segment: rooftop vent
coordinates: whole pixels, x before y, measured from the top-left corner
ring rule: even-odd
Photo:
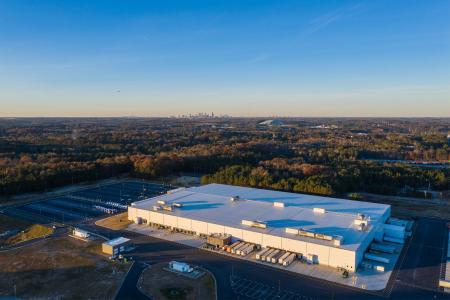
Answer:
[[[343,236],[342,236],[337,235],[333,236],[333,244],[336,246],[341,246],[343,242],[344,239]]]
[[[355,219],[360,220],[366,220],[367,218],[367,216],[365,214],[359,213],[357,214],[357,218]]]
[[[323,208],[319,208],[315,207],[314,209],[313,207],[313,212],[315,213],[322,214],[323,214],[327,211]]]
[[[295,228],[285,228],[285,231],[286,233],[298,235],[299,234],[299,230]]]
[[[285,228],[285,232],[291,234],[292,234],[309,237],[312,238],[324,240],[328,241],[332,241],[333,239],[333,237],[332,236],[320,233],[317,233],[310,231],[302,229],[290,228]]]
[[[267,228],[267,224],[264,222],[260,221],[256,221],[242,220],[241,223],[243,225],[254,227],[265,229]]]
[[[234,196],[230,198],[230,201],[235,202],[235,201],[239,201],[240,199],[240,197],[238,196]]]
[[[367,216],[363,214],[358,214],[354,221],[354,225],[356,225],[357,229],[357,230],[361,231],[365,231],[368,227],[369,225],[370,217]]]
[[[163,210],[168,211],[173,211],[173,206],[169,205],[163,205],[162,208]]]

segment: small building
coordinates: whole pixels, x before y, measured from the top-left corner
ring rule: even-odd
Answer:
[[[76,237],[83,238],[85,239],[90,237],[90,233],[89,232],[78,228],[74,228],[72,234]]]
[[[181,262],[174,261],[170,261],[172,262],[169,262],[169,267],[170,269],[178,272],[189,273],[193,271],[193,269],[189,264]]]
[[[231,240],[232,236],[229,234],[213,233],[207,236],[207,243],[214,246],[222,248],[223,247],[227,245],[231,244]]]
[[[102,251],[107,254],[114,256],[115,256],[126,251],[128,244],[129,246],[130,239],[122,237],[120,237],[107,241],[102,244]]]

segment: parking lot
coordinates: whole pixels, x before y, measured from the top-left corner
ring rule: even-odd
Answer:
[[[41,223],[54,223],[75,224],[92,219],[102,217],[108,214],[121,212],[126,210],[126,204],[164,193],[172,187],[165,185],[140,181],[125,181],[115,183],[93,186],[86,188],[60,196],[41,200],[25,205],[7,208],[4,212],[9,215]]]
[[[270,299],[293,300],[312,300],[316,298],[285,290],[256,281],[234,275],[230,277],[230,284],[232,289],[235,294],[240,296],[246,299]]]

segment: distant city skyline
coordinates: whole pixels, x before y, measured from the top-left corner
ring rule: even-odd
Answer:
[[[110,1],[0,0],[0,117],[62,116],[67,117],[116,117],[123,116],[164,117],[194,114],[202,112],[233,116],[326,117],[450,117],[450,1],[347,1],[132,1]]]

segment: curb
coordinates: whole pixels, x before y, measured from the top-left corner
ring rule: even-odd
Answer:
[[[151,265],[149,265],[149,266],[143,269],[136,283],[136,287],[138,290],[140,292],[148,298],[151,299],[153,298],[145,291],[139,287],[139,284],[141,280],[142,276],[143,273],[151,267]]]
[[[122,287],[124,282],[128,275],[130,271],[133,267],[135,263],[135,260],[133,260],[133,263],[132,261],[131,265],[123,278],[114,295],[112,299],[116,299],[118,294]]]

